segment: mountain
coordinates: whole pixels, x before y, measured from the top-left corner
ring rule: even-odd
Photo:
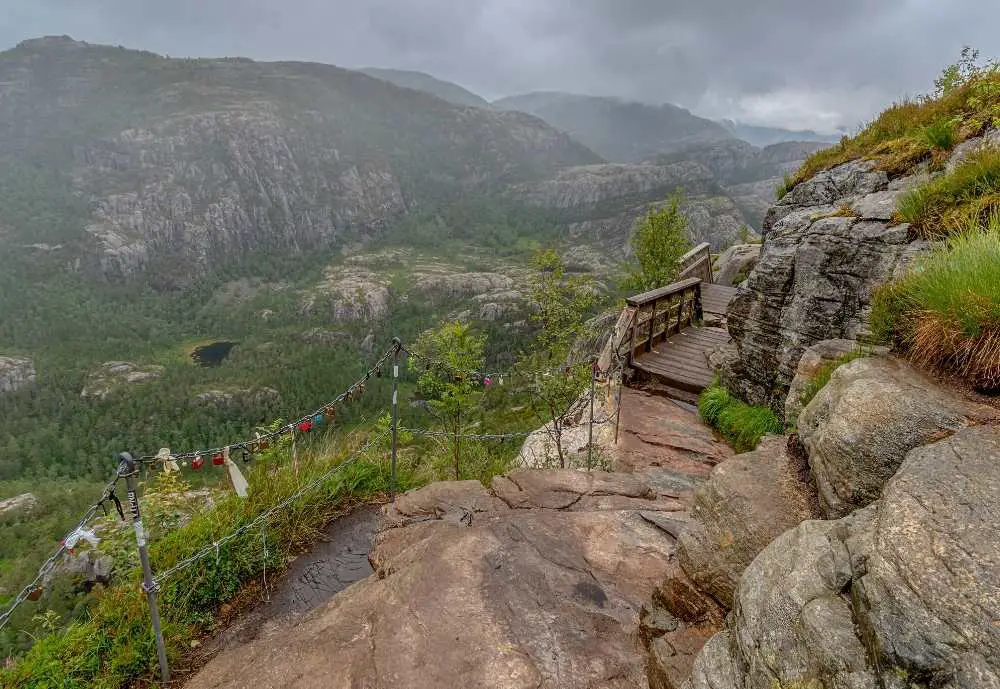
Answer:
[[[487,101],[474,93],[454,83],[442,80],[422,72],[406,70],[375,68],[364,68],[357,71],[402,87],[420,91],[435,95],[444,100],[456,105],[486,108],[491,107]]]
[[[0,244],[5,254],[41,254],[117,281],[147,273],[181,279],[263,252],[294,253],[379,234],[408,212],[454,198],[487,193],[510,183],[542,178],[565,166],[599,162],[598,155],[529,114],[457,107],[438,98],[337,67],[307,63],[259,63],[244,59],[169,59],[151,53],[82,43],[63,36],[28,41],[0,55],[0,210]]]
[[[525,112],[536,116],[564,131],[608,160],[614,162],[637,162],[661,154],[685,149],[695,145],[730,140],[735,137],[720,124],[694,115],[687,110],[670,104],[655,106],[619,100],[614,98],[586,96],[554,92],[540,92],[505,98],[494,102],[493,107],[499,110]]]
[[[746,124],[730,120],[722,120],[718,122],[729,131],[735,137],[760,147],[765,147],[784,142],[814,142],[830,144],[840,141],[840,135],[828,135],[820,134],[812,130],[791,130],[779,128]]]

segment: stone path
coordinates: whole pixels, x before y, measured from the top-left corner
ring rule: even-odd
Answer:
[[[383,510],[385,521],[369,557],[376,571],[307,614],[265,625],[251,642],[227,647],[186,685],[191,689],[224,687],[301,688],[405,687],[415,689],[449,686],[513,689],[600,687],[635,689],[647,687],[647,650],[639,640],[650,623],[644,611],[658,588],[676,567],[676,537],[686,520],[693,489],[728,451],[701,426],[694,414],[662,398],[626,390],[621,439],[623,471],[615,473],[562,470],[519,470],[493,480],[490,490],[474,481],[436,483],[405,495]],[[318,567],[311,565],[293,580],[315,593]],[[292,604],[308,605],[312,595],[281,592]]]

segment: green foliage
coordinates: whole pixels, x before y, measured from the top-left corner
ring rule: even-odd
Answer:
[[[409,365],[415,370],[425,367],[418,380],[418,390],[438,416],[445,428],[453,435],[454,471],[455,481],[461,478],[460,435],[469,419],[470,408],[482,392],[482,382],[474,378],[472,374],[483,369],[486,336],[475,334],[469,324],[460,322],[451,322],[436,330],[425,332],[417,341],[415,348],[425,359],[414,357],[409,360]]]
[[[820,171],[859,158],[873,158],[881,168],[893,175],[905,172],[918,162],[929,160],[939,164],[950,147],[971,136],[979,134],[986,126],[1000,124],[1000,67],[994,62],[979,63],[977,52],[965,47],[958,62],[948,67],[936,82],[934,95],[905,100],[891,106],[852,137],[844,137],[839,145],[818,152],[810,157],[793,178],[795,184],[810,178]]]
[[[918,363],[963,376],[979,387],[990,390],[1000,386],[1000,255],[1000,212],[994,211],[987,219],[985,228],[981,227],[979,215],[969,217],[965,231],[948,239],[947,243],[928,254],[904,277],[879,289],[875,295],[871,321],[874,334],[894,343]]]
[[[943,151],[949,151],[955,146],[957,137],[954,124],[951,120],[945,119],[941,119],[925,127],[921,131],[921,135],[925,142],[931,147]]]
[[[991,147],[985,147],[967,157],[952,173],[937,178],[901,197],[898,206],[898,215],[903,221],[913,224],[923,236],[939,238],[964,228],[970,212],[985,218],[992,209],[1000,207],[1000,152]]]
[[[784,173],[781,184],[776,188],[775,195],[778,201],[782,200],[791,190],[795,186],[796,182],[795,178],[787,173]]]
[[[678,260],[691,249],[691,244],[687,229],[687,220],[680,210],[681,197],[675,194],[663,209],[651,212],[639,226],[631,239],[631,243],[638,265],[632,267],[623,284],[625,289],[637,292],[647,291],[668,285],[675,280],[678,272]]]
[[[761,438],[769,434],[783,433],[784,427],[773,411],[766,407],[753,407],[735,398],[723,387],[717,384],[706,389],[699,399],[699,411],[703,419],[722,434],[737,452],[747,452],[756,448]]]
[[[586,338],[587,318],[596,301],[594,286],[589,278],[569,274],[561,257],[552,250],[539,252],[533,263],[535,273],[530,282],[527,297],[531,312],[530,319],[537,329],[534,343],[531,349],[520,356],[516,367],[529,382],[531,407],[545,426],[557,450],[559,466],[566,467],[562,439],[565,423],[564,416],[590,381],[592,368],[589,362],[574,364],[571,360],[575,343]]]

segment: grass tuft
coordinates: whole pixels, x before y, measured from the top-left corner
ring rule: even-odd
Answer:
[[[966,229],[929,254],[906,276],[879,289],[873,301],[872,328],[876,335],[890,341],[919,365],[959,375],[983,391],[994,392],[1000,389],[1000,213],[995,207],[982,228],[978,213],[967,215]]]
[[[920,133],[922,138],[927,144],[933,148],[944,151],[949,151],[957,144],[957,135],[954,124],[951,120],[943,118],[933,123],[922,128]]]
[[[754,450],[765,435],[783,433],[784,426],[771,409],[764,407],[754,407],[734,398],[723,386],[716,384],[706,389],[699,399],[699,411],[703,419],[722,434],[727,439],[737,452],[746,452]]]
[[[783,177],[782,183],[777,188],[775,192],[776,199],[779,201],[785,197],[791,190],[797,182],[793,176],[786,173]]]
[[[951,173],[940,177],[902,196],[899,200],[898,216],[900,220],[911,223],[921,236],[929,238],[941,238],[963,230],[968,224],[970,214],[986,219],[994,209],[1000,208],[1000,150],[990,147],[984,147],[971,155]]]
[[[820,367],[815,375],[803,390],[799,400],[803,410],[829,382],[834,371],[846,364],[857,359],[867,356],[861,349],[845,354],[832,361],[827,362]]]

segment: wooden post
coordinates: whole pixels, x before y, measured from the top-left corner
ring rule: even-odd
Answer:
[[[704,321],[704,316],[701,292],[701,285],[700,283],[695,286],[694,299],[694,317],[699,321]]]
[[[677,320],[677,332],[679,335],[682,330],[683,324],[683,318],[685,299],[684,297],[686,290],[681,292],[679,296],[679,300]]]
[[[391,402],[392,416],[392,442],[390,487],[391,499],[394,504],[396,499],[397,479],[398,430],[399,421],[398,406],[399,357],[401,342],[398,338],[394,338],[392,390],[392,398]]]
[[[651,305],[651,310],[648,331],[648,339],[646,345],[646,351],[649,352],[652,350],[653,342],[654,327],[656,314],[657,301],[655,299]]]

